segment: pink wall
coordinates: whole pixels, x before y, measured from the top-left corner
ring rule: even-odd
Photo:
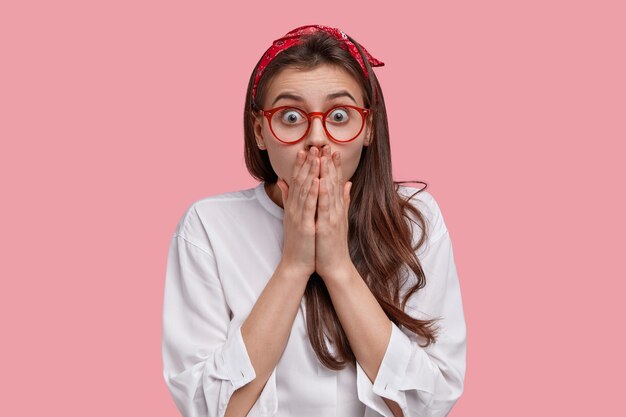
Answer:
[[[161,376],[161,313],[166,253],[176,223],[190,202],[208,195],[255,186],[243,163],[242,116],[245,89],[253,67],[270,43],[294,27],[314,22],[342,28],[387,65],[376,69],[388,106],[395,180],[425,180],[442,209],[453,240],[468,328],[467,389],[450,416],[487,416],[614,415],[613,409],[622,409],[621,377],[625,369],[619,317],[624,317],[624,231],[623,163],[626,134],[625,3],[616,1],[503,1],[380,3],[373,8],[361,1],[277,2],[177,2],[128,1],[12,1],[0,5],[0,118],[2,203],[2,278],[1,303],[3,373],[1,415],[130,416],[171,416],[178,415]]]

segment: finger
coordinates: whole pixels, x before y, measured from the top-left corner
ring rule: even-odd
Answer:
[[[311,182],[309,176],[312,164],[314,163],[314,159],[311,154],[306,152],[307,151],[302,151],[304,156],[306,160],[303,165],[299,170],[294,178],[295,188],[292,192],[292,194],[298,201],[294,204],[296,204],[296,209],[300,212],[308,194],[310,188]]]
[[[317,150],[314,157],[316,160],[315,171],[313,174],[315,177],[319,179],[321,175],[321,152],[318,153]]]
[[[343,211],[343,193],[344,183],[338,172],[336,168],[336,159],[339,154],[339,151],[335,151],[332,156],[332,159],[329,163],[329,169],[331,182],[333,183],[333,193],[335,208],[338,214]]]
[[[344,188],[344,204],[346,217],[348,215],[349,211],[349,207],[351,199],[351,194],[352,183],[351,181],[347,181]]]
[[[337,150],[336,155],[336,156],[334,160],[334,165],[337,175],[340,184],[344,184],[342,183],[348,179],[344,179],[342,162],[341,153]]]
[[[297,205],[297,209],[299,213],[303,213],[308,197],[309,199],[310,189],[313,184],[313,178],[318,178],[319,166],[319,159],[314,155],[317,153],[317,149],[312,149],[311,153],[308,157],[309,160],[308,165],[308,170],[306,178],[302,182],[303,186],[300,192],[300,197]]]
[[[307,154],[305,151],[301,150],[297,153],[296,157],[296,161],[294,165],[292,174],[292,178],[295,178],[298,174],[300,170],[301,170],[307,159]]]
[[[323,171],[322,176],[324,179],[324,187],[326,195],[326,201],[327,203],[324,208],[329,214],[328,220],[330,220],[330,211],[336,209],[336,197],[335,182],[333,181],[332,164],[330,152],[330,147],[326,146],[324,149],[323,164]]]
[[[330,218],[330,212],[329,208],[330,206],[330,202],[328,184],[328,178],[321,177],[319,184],[319,194],[317,206],[318,210],[318,220],[321,220],[325,222],[328,222]]]
[[[306,164],[307,160],[306,156],[308,155],[303,151],[299,151],[296,155],[296,160],[293,167],[289,185],[283,178],[282,180],[287,189],[291,189],[291,195],[298,195],[299,188],[298,184],[300,172],[303,170]],[[283,207],[286,208],[290,203],[288,199],[283,199]]]
[[[298,151],[297,158],[292,175],[292,186],[294,185],[293,183],[297,183],[301,185],[306,177],[309,168],[308,164],[311,162],[308,153],[305,151]]]
[[[329,176],[328,161],[328,152],[325,147],[322,151],[322,154],[320,158],[321,165],[320,168],[320,177],[327,177]]]
[[[319,189],[319,178],[315,177],[312,180],[312,184],[310,188],[309,195],[306,201],[303,212],[303,221],[311,220],[315,223],[315,215],[317,208]]]
[[[283,208],[288,200],[289,190],[289,188],[286,182],[281,178],[279,178],[277,182],[277,184],[281,191],[283,206]]]

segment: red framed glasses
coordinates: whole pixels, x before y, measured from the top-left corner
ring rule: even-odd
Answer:
[[[267,110],[259,110],[261,114],[267,118],[271,130],[276,139],[287,144],[295,144],[304,138],[309,132],[313,117],[321,117],[323,126],[328,137],[338,143],[345,143],[356,139],[363,129],[367,115],[373,110],[350,105],[336,105],[324,112],[307,112],[295,106],[282,106]]]

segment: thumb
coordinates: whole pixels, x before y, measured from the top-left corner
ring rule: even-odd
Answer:
[[[288,191],[288,186],[286,182],[281,178],[279,178],[277,182],[277,184],[281,191],[283,204],[284,206],[286,201],[287,201],[289,192]]]
[[[350,203],[350,193],[352,185],[352,183],[351,181],[347,181],[344,190],[344,195],[345,207],[348,208]]]

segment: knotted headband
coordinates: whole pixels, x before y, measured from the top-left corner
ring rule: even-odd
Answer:
[[[277,54],[286,49],[299,43],[304,35],[311,34],[320,31],[325,31],[342,42],[341,47],[348,50],[353,57],[358,61],[364,73],[366,78],[369,78],[364,62],[356,46],[350,41],[345,33],[339,29],[321,25],[305,25],[292,30],[282,37],[274,41],[264,54],[257,68],[252,91],[252,100],[254,100],[258,83],[264,70]],[[371,66],[376,67],[385,65],[383,62],[375,58],[361,45],[363,51]]]

